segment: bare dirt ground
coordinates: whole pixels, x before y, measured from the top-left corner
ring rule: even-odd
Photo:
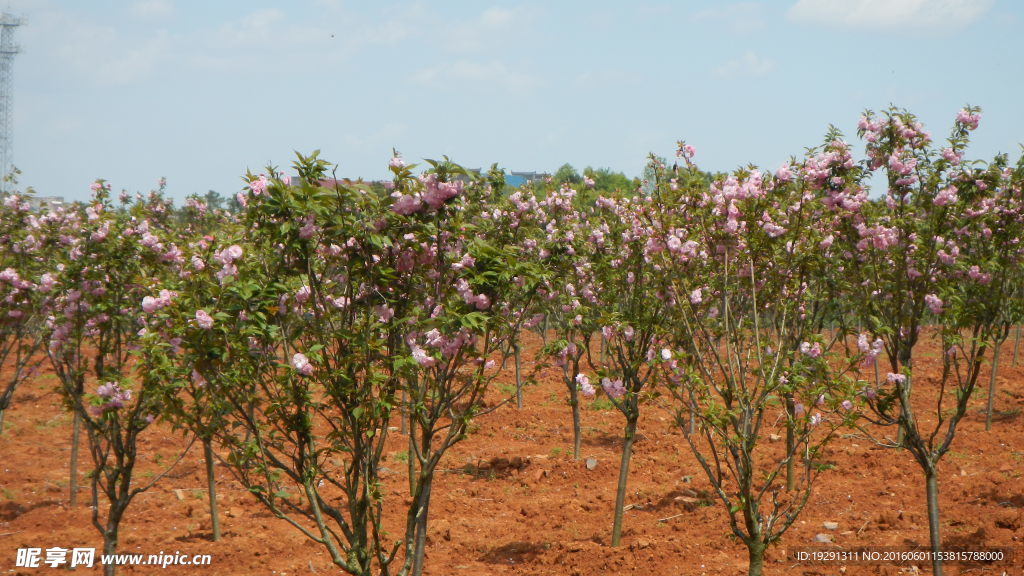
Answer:
[[[710,496],[710,486],[667,410],[654,404],[644,407],[631,467],[622,546],[609,546],[623,419],[615,409],[583,408],[583,459],[573,461],[570,413],[563,384],[554,369],[540,371],[537,384],[526,388],[523,410],[507,405],[477,420],[477,431],[451,451],[434,486],[426,574],[536,574],[571,575],[619,573],[725,576],[745,573],[747,560],[744,545],[731,537],[723,505]],[[121,552],[210,554],[213,565],[206,567],[122,567],[122,574],[298,575],[340,573],[322,549],[260,507],[223,467],[217,471],[224,538],[211,542],[201,451],[197,445],[169,475],[133,501],[122,527]],[[922,472],[907,452],[878,448],[865,438],[841,437],[828,446],[826,459],[833,466],[822,474],[807,508],[792,529],[768,553],[765,571],[769,575],[912,574],[931,572],[927,562],[856,565],[800,565],[786,556],[792,547],[813,545],[816,534],[828,533],[835,548],[900,546],[926,548],[929,541]],[[948,573],[1024,576],[1024,418],[1024,353],[1018,366],[1012,366],[1009,342],[999,371],[996,407],[1000,413],[990,432],[985,432],[981,411],[986,397],[987,373],[950,452],[939,465],[943,536],[948,545],[1009,547],[1017,554],[1013,565],[948,567]],[[48,574],[59,569],[14,567],[18,548],[101,547],[101,537],[90,523],[89,492],[83,487],[76,508],[67,505],[71,418],[61,407],[53,376],[45,373],[18,389],[0,441],[0,574]],[[142,482],[172,460],[186,442],[160,425],[144,433]],[[407,492],[402,437],[394,433],[385,493],[397,528]],[[916,369],[915,393],[929,399],[939,372],[937,354],[926,351]],[[87,486],[88,452],[82,449],[81,484]],[[496,403],[511,389],[508,380],[492,392]],[[524,363],[528,371],[536,343],[530,340]],[[595,458],[597,466],[588,470],[586,458]]]

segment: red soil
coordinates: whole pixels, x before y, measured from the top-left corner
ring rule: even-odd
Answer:
[[[656,405],[644,406],[631,467],[622,547],[609,547],[623,418],[617,411],[583,408],[583,458],[597,459],[594,470],[571,458],[572,431],[565,389],[554,370],[543,370],[535,386],[526,387],[523,410],[507,405],[477,420],[478,430],[450,452],[434,486],[426,574],[588,574],[615,573],[719,575],[745,574],[747,560],[744,546],[730,536],[723,504],[709,497],[710,486],[667,410]],[[266,511],[220,466],[217,472],[224,538],[211,542],[201,450],[196,445],[176,469],[131,504],[122,527],[121,552],[211,554],[212,567],[121,567],[122,574],[298,575],[340,573],[324,550]],[[789,548],[812,545],[816,534],[829,533],[838,550],[852,547],[919,546],[926,548],[929,541],[922,472],[907,452],[878,448],[864,438],[842,437],[829,444],[826,460],[835,466],[821,475],[809,504],[796,524],[768,553],[765,574],[913,574],[930,571],[929,563],[858,565],[798,565],[786,557]],[[67,506],[71,417],[62,410],[52,374],[25,383],[15,395],[0,442],[0,574],[55,574],[54,568],[15,568],[18,548],[101,547],[101,538],[90,522],[89,492],[83,487],[76,508]],[[943,537],[950,545],[1011,547],[1016,554],[1013,565],[948,567],[948,573],[1024,575],[1024,431],[1020,412],[1024,405],[1024,360],[1012,367],[1008,350],[998,378],[997,408],[1002,415],[986,433],[981,413],[987,390],[979,389],[949,454],[939,464]],[[185,442],[159,425],[143,433],[141,482],[174,458]],[[397,530],[407,489],[404,465],[394,459],[405,449],[404,437],[393,433],[385,492]],[[939,372],[935,353],[916,361],[915,393],[925,401]],[[88,453],[83,447],[80,483],[87,486]],[[496,464],[479,474],[465,473],[481,463]],[[824,521],[839,524],[833,531],[823,527]],[[492,402],[504,395],[494,389]]]

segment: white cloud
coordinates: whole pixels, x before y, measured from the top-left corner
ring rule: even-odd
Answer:
[[[987,12],[993,4],[993,0],[799,0],[788,10],[788,17],[794,21],[870,30],[883,30],[904,29],[934,32],[965,28]]]
[[[173,0],[140,0],[131,5],[131,12],[136,16],[145,19],[165,19],[174,15],[175,7]]]
[[[150,79],[169,62],[174,60],[176,38],[163,30],[147,33],[145,37],[129,36],[112,25],[78,17],[68,12],[60,11],[51,11],[35,14],[30,27],[26,27],[23,43],[43,52],[51,61],[52,74],[85,79],[92,85],[126,85]],[[59,35],[62,42],[54,43],[49,40]]]
[[[474,19],[461,21],[441,23],[446,49],[453,53],[474,55],[487,48],[495,45],[514,40],[518,36],[516,26],[525,26],[524,21],[526,16],[521,8],[512,9],[492,7],[485,10]]]
[[[771,60],[761,56],[751,51],[747,51],[738,58],[729,61],[715,69],[715,75],[722,77],[762,77],[771,73],[775,67],[775,63]]]
[[[700,23],[706,22],[723,23],[729,27],[731,31],[737,34],[746,34],[765,27],[765,20],[761,4],[754,2],[740,2],[732,4],[718,5],[697,12],[691,17],[693,21]]]
[[[605,67],[586,71],[577,74],[574,80],[577,89],[584,90],[605,90],[610,86],[636,86],[644,83],[644,76],[634,69],[609,68]]]
[[[412,75],[411,80],[415,83],[433,87],[442,87],[448,85],[453,85],[460,88],[471,87],[500,87],[505,90],[520,92],[530,91],[537,83],[536,79],[528,74],[513,70],[501,62],[494,61],[486,63],[464,60],[458,60],[453,63],[421,69]]]

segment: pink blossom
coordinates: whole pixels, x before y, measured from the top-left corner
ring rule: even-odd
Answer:
[[[853,406],[853,403],[849,400],[844,400],[841,404],[841,405],[843,409],[848,411],[852,410]]]
[[[253,194],[257,196],[261,195],[266,191],[266,187],[268,182],[266,176],[261,174],[258,178],[254,180],[249,183],[249,187]]]
[[[307,376],[311,375],[314,371],[314,368],[307,357],[301,353],[295,353],[292,358],[291,362],[292,366],[300,375]]]
[[[394,310],[388,306],[376,306],[374,310],[378,317],[378,320],[382,323],[386,323],[390,321],[394,316]]]
[[[400,157],[402,156],[395,154],[397,155],[393,156],[389,163],[390,168],[400,169],[405,167],[406,165],[405,161]]]
[[[299,239],[308,239],[313,237],[318,232],[319,228],[315,223],[315,218],[312,216],[308,216],[299,230]]]
[[[803,354],[809,357],[813,358],[817,358],[821,356],[822,352],[821,345],[817,342],[813,343],[806,342],[802,342],[799,347],[799,351]]]
[[[242,257],[243,251],[241,247],[237,245],[231,245],[223,251],[223,257],[226,263],[232,262]]]
[[[211,329],[214,323],[214,320],[205,310],[201,309],[196,311],[195,315],[196,321],[199,327],[205,330]]]
[[[942,151],[942,157],[951,164],[955,166],[961,162],[962,158],[962,154],[958,152],[951,148],[946,147]]]
[[[144,297],[142,301],[142,309],[148,314],[152,314],[169,304],[170,300],[170,297],[165,297],[162,295],[157,297],[149,296]]]
[[[412,343],[411,347],[413,359],[422,367],[432,367],[437,363],[437,359],[431,356],[422,348]]]
[[[199,372],[195,369],[193,369],[191,375],[191,380],[196,386],[201,388],[207,385],[208,383],[204,376]]]
[[[578,384],[582,393],[585,398],[593,398],[596,394],[596,390],[591,384],[588,377],[584,374],[577,374],[575,378],[576,383]]]
[[[474,305],[479,310],[484,310],[490,307],[491,303],[489,297],[486,295],[481,293],[476,295]]]
[[[976,265],[972,265],[967,274],[969,278],[981,284],[988,284],[991,280],[991,275],[987,273],[982,272],[979,266]]]
[[[396,192],[392,196],[395,200],[392,206],[392,210],[399,215],[410,215],[418,211],[423,206],[421,201],[417,196],[401,194]]]
[[[957,122],[963,125],[966,129],[971,130],[977,129],[981,117],[981,113],[972,113],[965,108],[958,111],[956,118]]]
[[[461,193],[463,185],[461,181],[451,182],[442,182],[438,181],[436,174],[430,174],[420,178],[425,185],[425,189],[422,194],[424,202],[431,208],[435,210],[447,201]]]
[[[601,380],[602,388],[610,398],[618,399],[625,395],[626,390],[621,379],[611,380],[606,377]]]
[[[939,191],[933,200],[934,205],[939,206],[945,206],[949,204],[957,202],[958,198],[957,193],[957,188],[951,185]]]
[[[131,400],[132,395],[131,390],[122,390],[118,383],[111,381],[99,386],[96,394],[107,401],[101,406],[102,410],[114,410],[122,408],[127,402]]]
[[[944,303],[937,295],[933,294],[928,294],[924,297],[925,303],[930,310],[933,314],[938,315],[942,314],[943,310]]]
[[[906,381],[906,376],[902,374],[898,374],[889,372],[886,376],[886,381],[890,384],[904,384]]]
[[[776,178],[781,181],[786,182],[790,181],[793,176],[789,162],[785,162],[778,168],[775,174]]]
[[[701,288],[695,288],[690,294],[689,299],[691,303],[695,305],[702,303],[703,299],[702,290]]]

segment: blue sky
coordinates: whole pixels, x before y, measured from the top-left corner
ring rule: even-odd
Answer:
[[[338,164],[339,176],[385,178],[392,147],[412,162],[446,155],[466,166],[554,172],[564,162],[640,175],[648,152],[671,157],[680,138],[694,145],[702,168],[725,171],[751,162],[770,168],[820,142],[829,124],[837,125],[853,142],[859,113],[893,104],[915,112],[937,139],[945,136],[958,109],[968,103],[983,106],[984,115],[969,156],[984,158],[1001,151],[1016,155],[1024,138],[1024,114],[1019,103],[1024,89],[1024,3],[1007,0],[829,0],[622,2],[598,1],[390,1],[296,0],[282,3],[251,0],[8,0],[6,10],[25,18],[15,37],[22,50],[14,62],[13,161],[23,172],[20,183],[42,194],[84,200],[95,177],[108,179],[116,190],[147,191],[166,176],[170,195],[180,200],[190,193],[235,193],[246,169],[290,165],[294,151],[322,150],[322,156]]]

